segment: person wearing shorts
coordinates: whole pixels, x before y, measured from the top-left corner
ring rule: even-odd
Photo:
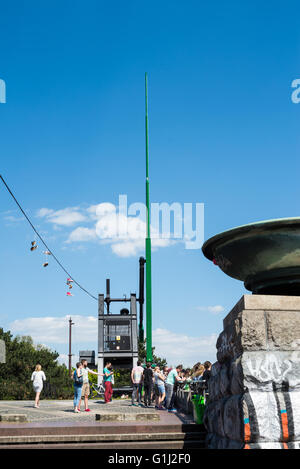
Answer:
[[[36,394],[34,407],[39,409],[39,406],[40,394],[43,388],[43,383],[46,379],[45,373],[42,370],[42,368],[40,364],[36,365],[35,370],[32,374],[31,379],[32,382],[33,380],[33,388]]]
[[[88,397],[90,393],[90,389],[88,375],[90,373],[95,375],[104,376],[102,373],[98,373],[91,370],[87,367],[87,360],[83,359],[84,360],[81,360],[82,367],[81,371],[83,378],[83,382],[81,394],[81,398],[84,397],[85,411],[86,412],[90,412],[90,410],[88,406]],[[78,411],[80,412],[81,399],[80,400],[78,406]]]
[[[164,374],[161,372],[159,367],[155,367],[154,375],[156,388],[157,395],[158,394],[156,402],[156,406],[159,410],[163,410],[162,404],[165,398],[165,383],[164,385],[165,378]]]

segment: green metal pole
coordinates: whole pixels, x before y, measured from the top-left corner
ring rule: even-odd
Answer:
[[[152,296],[151,273],[151,244],[150,221],[150,203],[149,180],[149,162],[148,139],[148,84],[147,73],[145,73],[145,127],[146,149],[146,196],[147,218],[147,230],[145,243],[146,257],[146,361],[153,362],[152,347]]]

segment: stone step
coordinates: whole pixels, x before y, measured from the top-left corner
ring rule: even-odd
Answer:
[[[27,414],[15,414],[7,413],[3,413],[1,414],[0,415],[0,422],[27,422]]]
[[[113,434],[124,434],[125,432],[130,434],[137,433],[141,434],[162,433],[166,434],[173,433],[204,433],[205,429],[203,425],[191,424],[147,424],[106,425],[99,424],[75,425],[65,423],[62,425],[51,426],[47,425],[33,424],[13,426],[12,424],[5,426],[0,426],[0,437],[11,436],[34,436],[36,435],[41,437],[47,435],[90,435]]]
[[[205,445],[204,441],[194,440],[171,440],[167,441],[131,441],[107,442],[101,442],[91,443],[87,442],[67,443],[48,443],[26,444],[0,445],[0,449],[77,449],[95,449],[128,450],[136,450],[145,449],[154,450],[177,449],[205,449]]]
[[[193,432],[191,433],[176,432],[170,433],[127,433],[113,434],[106,433],[104,434],[97,434],[57,435],[29,435],[7,436],[0,436],[0,448],[4,445],[33,444],[50,443],[80,443],[111,442],[125,442],[129,441],[133,442],[148,441],[163,441],[165,440],[170,441],[193,440],[204,440],[206,434]]]

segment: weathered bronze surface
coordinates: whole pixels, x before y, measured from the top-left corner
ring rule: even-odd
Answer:
[[[219,266],[222,271],[233,278],[243,281],[246,288],[254,293],[286,295],[300,295],[300,217],[262,221],[241,226],[221,233],[207,240],[203,245],[202,250],[205,256]]]

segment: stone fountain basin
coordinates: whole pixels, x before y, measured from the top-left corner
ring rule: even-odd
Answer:
[[[244,281],[245,287],[254,293],[273,294],[300,294],[300,217],[262,221],[241,226],[221,233],[207,240],[203,245],[202,250],[205,256],[219,266],[222,271],[231,277]]]

